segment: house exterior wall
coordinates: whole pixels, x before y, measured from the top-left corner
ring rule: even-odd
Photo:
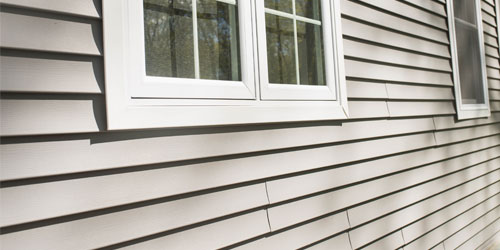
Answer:
[[[77,249],[125,247],[135,249],[207,249],[229,247],[245,249],[397,249],[434,249],[476,248],[500,235],[500,67],[494,0],[482,0],[482,9],[491,112],[490,118],[456,122],[453,94],[445,2],[441,0],[383,0],[341,1],[342,20],[350,120],[340,121],[127,131],[106,131],[101,3],[97,0],[63,1],[1,0],[1,127],[0,175],[2,183],[0,191],[1,230],[0,243],[2,249]]]

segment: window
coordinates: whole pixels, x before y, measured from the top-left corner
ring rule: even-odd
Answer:
[[[457,105],[457,113],[459,119],[466,119],[489,116],[490,112],[489,108],[487,79],[484,54],[485,54],[483,39],[482,23],[480,2],[477,0],[448,0],[448,6],[450,35],[455,87],[455,93]]]
[[[125,129],[281,122],[316,120],[342,119],[347,117],[347,105],[340,24],[339,1],[321,0],[124,0],[120,1],[103,1],[106,88],[108,125],[109,129]]]

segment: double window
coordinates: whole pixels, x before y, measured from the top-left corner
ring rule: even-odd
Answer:
[[[455,87],[455,93],[457,105],[457,113],[459,119],[468,119],[478,117],[490,116],[488,97],[488,89],[485,60],[484,55],[485,55],[482,26],[481,9],[479,0],[448,0],[448,13],[452,54],[452,59]]]
[[[336,119],[347,118],[347,112],[340,22],[339,1],[321,0],[121,0],[123,1],[103,1],[106,63],[108,125],[112,129],[215,125]]]

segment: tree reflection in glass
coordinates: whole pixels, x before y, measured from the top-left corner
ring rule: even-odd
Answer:
[[[320,0],[265,0],[266,14],[266,29],[268,69],[268,79],[270,83],[287,84],[316,85],[326,85],[321,17],[321,9]]]
[[[241,81],[238,21],[237,6],[214,0],[144,0],[144,22],[146,75],[154,76],[192,78]],[[193,7],[196,7],[196,18],[193,18]],[[193,33],[193,27],[198,28]]]

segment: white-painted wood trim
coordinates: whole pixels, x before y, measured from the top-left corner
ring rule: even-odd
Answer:
[[[487,117],[490,115],[490,111],[488,93],[487,74],[486,69],[485,52],[482,23],[483,23],[481,9],[480,0],[474,0],[476,5],[476,19],[478,34],[481,61],[480,61],[482,72],[482,76],[481,83],[483,86],[485,104],[463,104],[460,86],[459,71],[459,66],[457,47],[455,24],[455,20],[453,10],[453,0],[448,0],[447,3],[448,23],[450,35],[450,46],[452,58],[452,62],[454,85],[457,116],[459,120],[476,118],[481,117]]]

